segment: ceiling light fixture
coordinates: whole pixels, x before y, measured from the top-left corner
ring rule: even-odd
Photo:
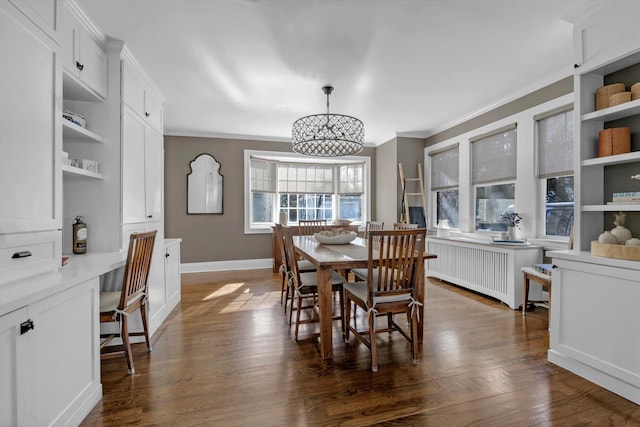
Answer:
[[[305,155],[320,157],[336,157],[356,154],[363,150],[364,128],[363,122],[358,119],[350,116],[338,114],[330,114],[329,107],[329,97],[333,90],[333,86],[324,86],[322,89],[327,98],[327,114],[319,114],[302,117],[293,123],[292,134],[292,151]]]

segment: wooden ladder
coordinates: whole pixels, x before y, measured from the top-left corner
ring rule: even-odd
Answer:
[[[420,196],[421,205],[424,222],[424,226],[426,227],[426,204],[424,190],[424,183],[421,163],[417,164],[418,172],[418,178],[406,178],[405,175],[402,163],[398,163],[402,192],[403,208],[400,220],[401,223],[411,223],[410,207],[409,202],[409,198],[412,197]],[[408,191],[407,182],[418,182],[418,186],[419,192],[412,192]]]

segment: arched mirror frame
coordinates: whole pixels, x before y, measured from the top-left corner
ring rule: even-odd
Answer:
[[[223,214],[223,175],[220,173],[221,165],[213,156],[207,153],[202,153],[189,163],[190,171],[187,175],[187,214]]]

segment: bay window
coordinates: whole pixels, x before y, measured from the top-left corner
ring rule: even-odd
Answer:
[[[515,182],[517,174],[517,164],[516,160],[517,148],[517,130],[515,124],[498,130],[486,135],[482,135],[471,139],[472,175],[472,183],[475,194],[475,230],[506,231],[507,225],[501,221],[501,216],[506,212],[515,212]]]
[[[335,219],[349,219],[355,224],[364,224],[366,220],[366,198],[368,170],[367,160],[325,159],[303,159],[286,155],[277,156],[266,152],[261,152],[262,156],[255,155],[245,152],[245,164],[249,164],[247,181],[249,185],[247,189],[248,197],[245,201],[246,213],[245,232],[255,232],[266,229],[280,218],[280,214],[285,214],[288,224],[296,224],[299,220],[318,219],[326,219],[329,223]]]
[[[569,236],[573,224],[574,212],[573,148],[573,111],[570,106],[565,108],[535,117],[537,127],[538,153],[538,176],[541,193],[540,203],[543,220],[539,222],[538,233],[543,236]]]

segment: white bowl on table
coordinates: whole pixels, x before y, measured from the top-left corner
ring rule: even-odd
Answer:
[[[350,225],[352,222],[351,220],[343,219],[335,219],[333,222],[335,225],[346,226]]]
[[[332,245],[347,244],[354,240],[358,235],[354,232],[350,232],[345,234],[340,234],[332,236],[319,233],[315,233],[314,236],[317,241],[322,244]]]

